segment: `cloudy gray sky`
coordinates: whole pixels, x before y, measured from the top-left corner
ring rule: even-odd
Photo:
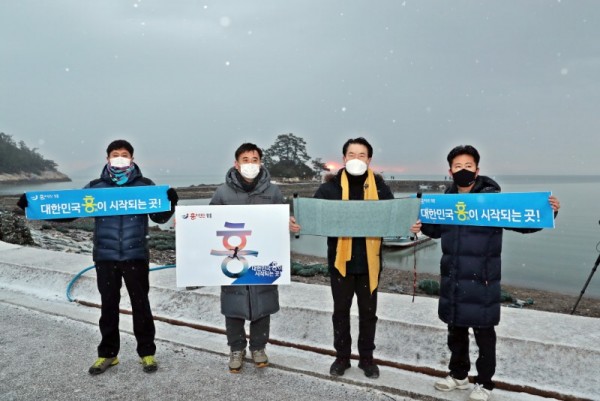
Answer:
[[[349,137],[364,136],[375,146],[374,169],[395,175],[445,174],[445,156],[453,145],[468,143],[480,148],[482,174],[600,174],[600,1],[538,0],[469,1],[397,0],[228,0],[224,1],[108,0],[8,0],[0,2],[0,131],[27,143],[58,163],[60,170],[70,175],[97,173],[107,144],[118,137],[132,140],[141,169],[157,174],[223,174],[232,163],[235,147],[247,140],[267,149],[279,134],[292,133],[305,139],[309,156],[340,163],[342,143]]]

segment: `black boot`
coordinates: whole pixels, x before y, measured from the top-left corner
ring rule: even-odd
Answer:
[[[374,362],[372,357],[361,357],[359,361],[358,367],[363,370],[366,377],[376,379],[378,378],[380,373],[378,367]]]
[[[345,358],[337,357],[333,363],[330,368],[330,374],[333,376],[343,376],[346,370],[350,368],[351,366],[349,358]]]

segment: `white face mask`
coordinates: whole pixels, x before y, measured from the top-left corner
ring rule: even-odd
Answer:
[[[114,157],[109,160],[109,164],[113,167],[120,168],[126,168],[130,166],[131,164],[131,159],[124,157]]]
[[[244,164],[240,164],[240,172],[243,177],[247,179],[251,180],[257,177],[260,171],[260,165],[258,164],[250,163],[246,163]]]
[[[346,162],[345,167],[346,171],[350,174],[354,176],[360,176],[364,174],[367,170],[368,166],[365,162],[359,159],[351,159]]]

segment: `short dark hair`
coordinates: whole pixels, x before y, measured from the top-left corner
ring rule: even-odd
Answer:
[[[243,144],[239,146],[237,150],[235,152],[235,160],[238,160],[238,157],[243,153],[256,151],[258,154],[260,159],[262,160],[263,153],[261,149],[256,145],[252,143],[243,143]]]
[[[454,159],[458,156],[463,155],[469,155],[473,157],[477,167],[479,165],[480,157],[479,153],[476,148],[470,145],[459,145],[452,149],[449,153],[447,157],[448,162],[450,167],[452,167],[452,163]]]
[[[110,153],[115,150],[121,149],[125,149],[133,156],[134,152],[134,148],[133,147],[129,142],[125,140],[120,139],[114,141],[109,144],[106,150],[107,154],[107,156],[110,156]]]
[[[364,145],[368,150],[368,158],[372,158],[373,153],[373,149],[371,145],[366,139],[362,137],[358,137],[358,138],[351,139],[353,138],[348,139],[344,145],[343,146],[343,156],[346,156],[346,153],[348,148],[350,144],[357,144]]]

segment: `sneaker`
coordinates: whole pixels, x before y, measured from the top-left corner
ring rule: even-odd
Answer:
[[[231,351],[230,356],[229,364],[228,364],[230,372],[233,373],[238,373],[241,369],[243,364],[243,360],[245,356],[246,352],[245,348],[244,350],[240,351]]]
[[[372,357],[368,357],[370,358],[360,358],[359,362],[358,367],[364,371],[365,376],[369,378],[376,379],[378,378],[380,373],[378,367],[374,362]]]
[[[333,363],[330,368],[330,374],[333,376],[343,376],[346,370],[350,368],[351,366],[349,358],[343,358],[337,357]]]
[[[436,382],[434,386],[437,390],[444,391],[449,391],[457,389],[465,390],[469,388],[469,382],[468,378],[462,379],[463,380],[456,379],[449,375],[449,376]]]
[[[143,371],[147,373],[151,373],[156,371],[158,368],[158,366],[154,356],[152,355],[148,355],[150,356],[145,356],[141,358],[141,363],[143,367]]]
[[[110,367],[115,365],[119,363],[118,357],[109,358],[99,357],[95,362],[89,369],[89,374],[95,375],[103,373]]]
[[[469,401],[487,401],[491,399],[491,390],[486,389],[482,386],[479,384],[475,384],[475,386],[469,397]]]
[[[260,349],[262,350],[258,350],[252,351],[252,358],[254,362],[257,367],[262,368],[268,366],[268,358],[266,354],[264,349]]]

